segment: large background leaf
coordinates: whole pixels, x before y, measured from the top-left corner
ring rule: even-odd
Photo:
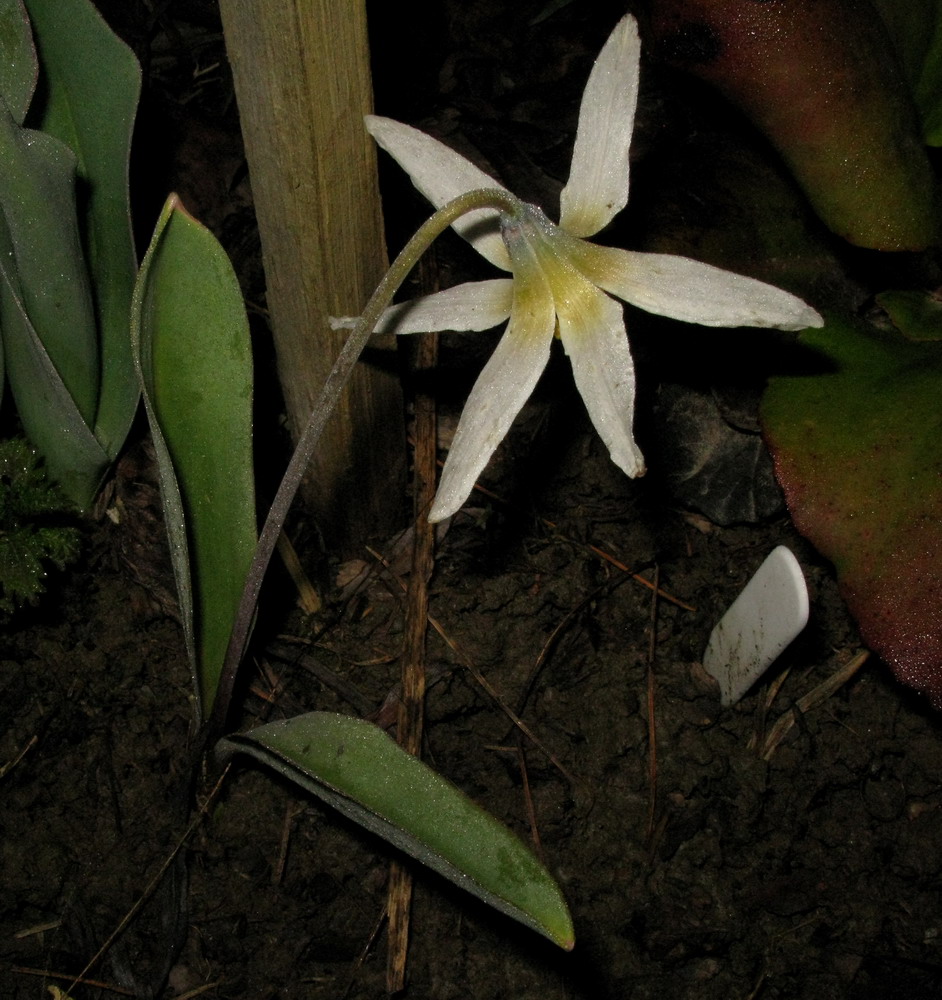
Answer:
[[[405,751],[377,727],[365,721],[330,713],[310,713],[288,720],[271,723],[219,742],[220,751],[228,755],[241,751],[256,757],[375,833],[484,900],[569,950],[573,946],[574,934],[568,908],[554,879],[528,848],[502,824],[421,761]]]
[[[795,525],[835,564],[841,589],[867,643],[889,663],[900,680],[927,695],[942,708],[942,342],[907,339],[899,331],[830,320],[823,329],[805,331],[800,337],[814,366],[814,373],[772,378],[762,405],[762,420]]]
[[[254,486],[252,455],[252,361],[247,320],[238,283],[226,254],[211,233],[186,213],[176,196],[171,196],[164,208],[140,272],[132,312],[132,339],[160,468],[161,486],[188,647],[193,662],[203,717],[211,710],[236,610],[256,542]]]
[[[661,57],[715,85],[764,132],[782,156],[821,218],[832,230],[854,244],[883,250],[922,249],[934,241],[937,229],[933,180],[912,100],[883,24],[869,4],[836,0],[792,0],[788,3],[757,3],[753,0],[654,0],[652,21]]]

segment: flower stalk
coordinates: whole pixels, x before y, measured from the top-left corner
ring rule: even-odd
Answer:
[[[495,210],[508,218],[517,217],[522,207],[517,198],[501,189],[476,189],[461,194],[440,208],[418,229],[390,266],[356,323],[323,386],[277,491],[263,526],[248,573],[227,650],[212,712],[204,736],[204,746],[210,746],[223,734],[238,670],[246,651],[263,579],[289,511],[323,430],[380,318],[396,293],[422,255],[440,234],[464,216],[483,209]]]

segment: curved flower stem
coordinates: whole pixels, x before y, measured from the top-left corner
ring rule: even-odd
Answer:
[[[421,256],[443,231],[468,212],[485,208],[495,209],[505,216],[516,217],[521,202],[507,191],[495,188],[470,191],[447,203],[422,225],[399,254],[376,289],[346,342],[324,384],[266,517],[247,576],[228,647],[210,717],[205,727],[201,750],[210,747],[224,732],[237,673],[248,644],[262,582],[283,525],[323,429],[345,386],[383,311]]]

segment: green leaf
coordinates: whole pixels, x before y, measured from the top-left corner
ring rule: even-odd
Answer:
[[[13,262],[4,257],[0,265],[12,283],[14,270],[25,312],[85,422],[91,425],[97,405],[99,382],[98,342],[92,300],[76,218],[74,154],[62,142],[48,135],[19,126],[5,105],[0,103],[0,209],[4,214],[13,252]],[[11,384],[17,399],[30,390],[29,384],[18,383],[11,367]],[[45,454],[51,472],[57,475],[56,456]],[[33,428],[27,427],[28,436],[34,437]]]
[[[81,509],[90,505],[98,490],[109,460],[82,417],[27,316],[20,297],[16,279],[0,266],[0,331],[3,335],[3,351],[21,422],[32,442],[44,457],[49,475],[60,485],[64,493]],[[3,252],[5,229],[0,216],[0,260],[5,256]]]
[[[840,588],[866,642],[885,659],[902,682],[926,694],[942,708],[942,402],[942,344],[937,340],[909,339],[899,333],[832,319],[820,330],[807,330],[798,338],[809,359],[809,373],[772,378],[762,404],[761,418],[795,525],[836,567]]]
[[[874,4],[887,27],[900,58],[920,114],[924,139],[928,145],[942,146],[942,4],[937,0],[874,0]]]
[[[252,459],[252,359],[247,320],[238,283],[226,254],[211,233],[187,213],[176,196],[171,196],[163,209],[140,272],[134,295],[131,332],[134,354],[157,455],[165,513],[186,636],[203,717],[211,710],[234,618],[256,542],[254,486]]]
[[[572,922],[560,889],[548,871],[516,836],[444,778],[395,744],[383,731],[370,723],[344,716],[318,712],[268,724],[221,741],[217,747],[224,758],[241,751],[249,754],[325,801],[350,818],[506,914],[518,920],[568,950],[575,943]]]
[[[30,109],[31,125],[65,142],[76,155],[79,186],[80,223],[94,296],[102,378],[93,425],[96,436],[111,459],[115,457],[124,441],[137,407],[138,388],[133,369],[128,332],[131,297],[137,270],[131,229],[128,186],[128,167],[132,131],[141,88],[141,72],[134,54],[110,29],[89,0],[26,0],[39,55],[43,83],[39,102]]]
[[[45,458],[48,474],[59,483],[68,497],[80,508],[88,507],[96,495],[109,460],[89,428],[28,315],[14,253],[14,244],[4,214],[0,211],[0,334],[3,340],[3,356],[22,424],[29,437]],[[0,117],[5,113],[0,100]]]
[[[876,296],[876,301],[887,313],[897,328],[907,337],[912,340],[942,340],[942,302],[936,296],[914,290],[885,292]]]
[[[29,22],[22,0],[0,0],[0,96],[6,103],[17,124],[22,125],[35,89],[38,75],[38,63]]]

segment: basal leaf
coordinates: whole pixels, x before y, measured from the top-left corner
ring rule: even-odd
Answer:
[[[272,723],[219,742],[219,752],[226,757],[238,752],[248,753],[322,799],[347,816],[488,903],[570,950],[575,937],[568,909],[554,878],[516,836],[449,782],[401,748],[377,727],[364,721],[329,713],[311,713],[291,719]]]
[[[134,54],[110,29],[89,0],[26,0],[39,54],[43,85],[29,115],[32,126],[63,141],[76,154],[79,188],[79,208],[89,272],[95,291],[94,299],[103,379],[92,426],[109,457],[115,457],[125,438],[137,406],[138,388],[132,364],[128,331],[131,297],[137,269],[131,230],[128,185],[130,143],[141,86],[141,72]]]
[[[831,320],[822,329],[805,331],[799,338],[814,363],[812,373],[771,379],[760,415],[795,525],[834,564],[842,592],[868,644],[885,659],[902,682],[926,694],[942,708],[942,342],[908,339],[895,330],[883,331],[867,325]]]
[[[204,719],[211,710],[235,614],[256,542],[254,486],[252,458],[252,361],[247,320],[238,283],[226,254],[209,231],[186,213],[176,196],[171,196],[164,208],[140,272],[132,312],[132,344],[158,458],[162,493],[186,636]]]

